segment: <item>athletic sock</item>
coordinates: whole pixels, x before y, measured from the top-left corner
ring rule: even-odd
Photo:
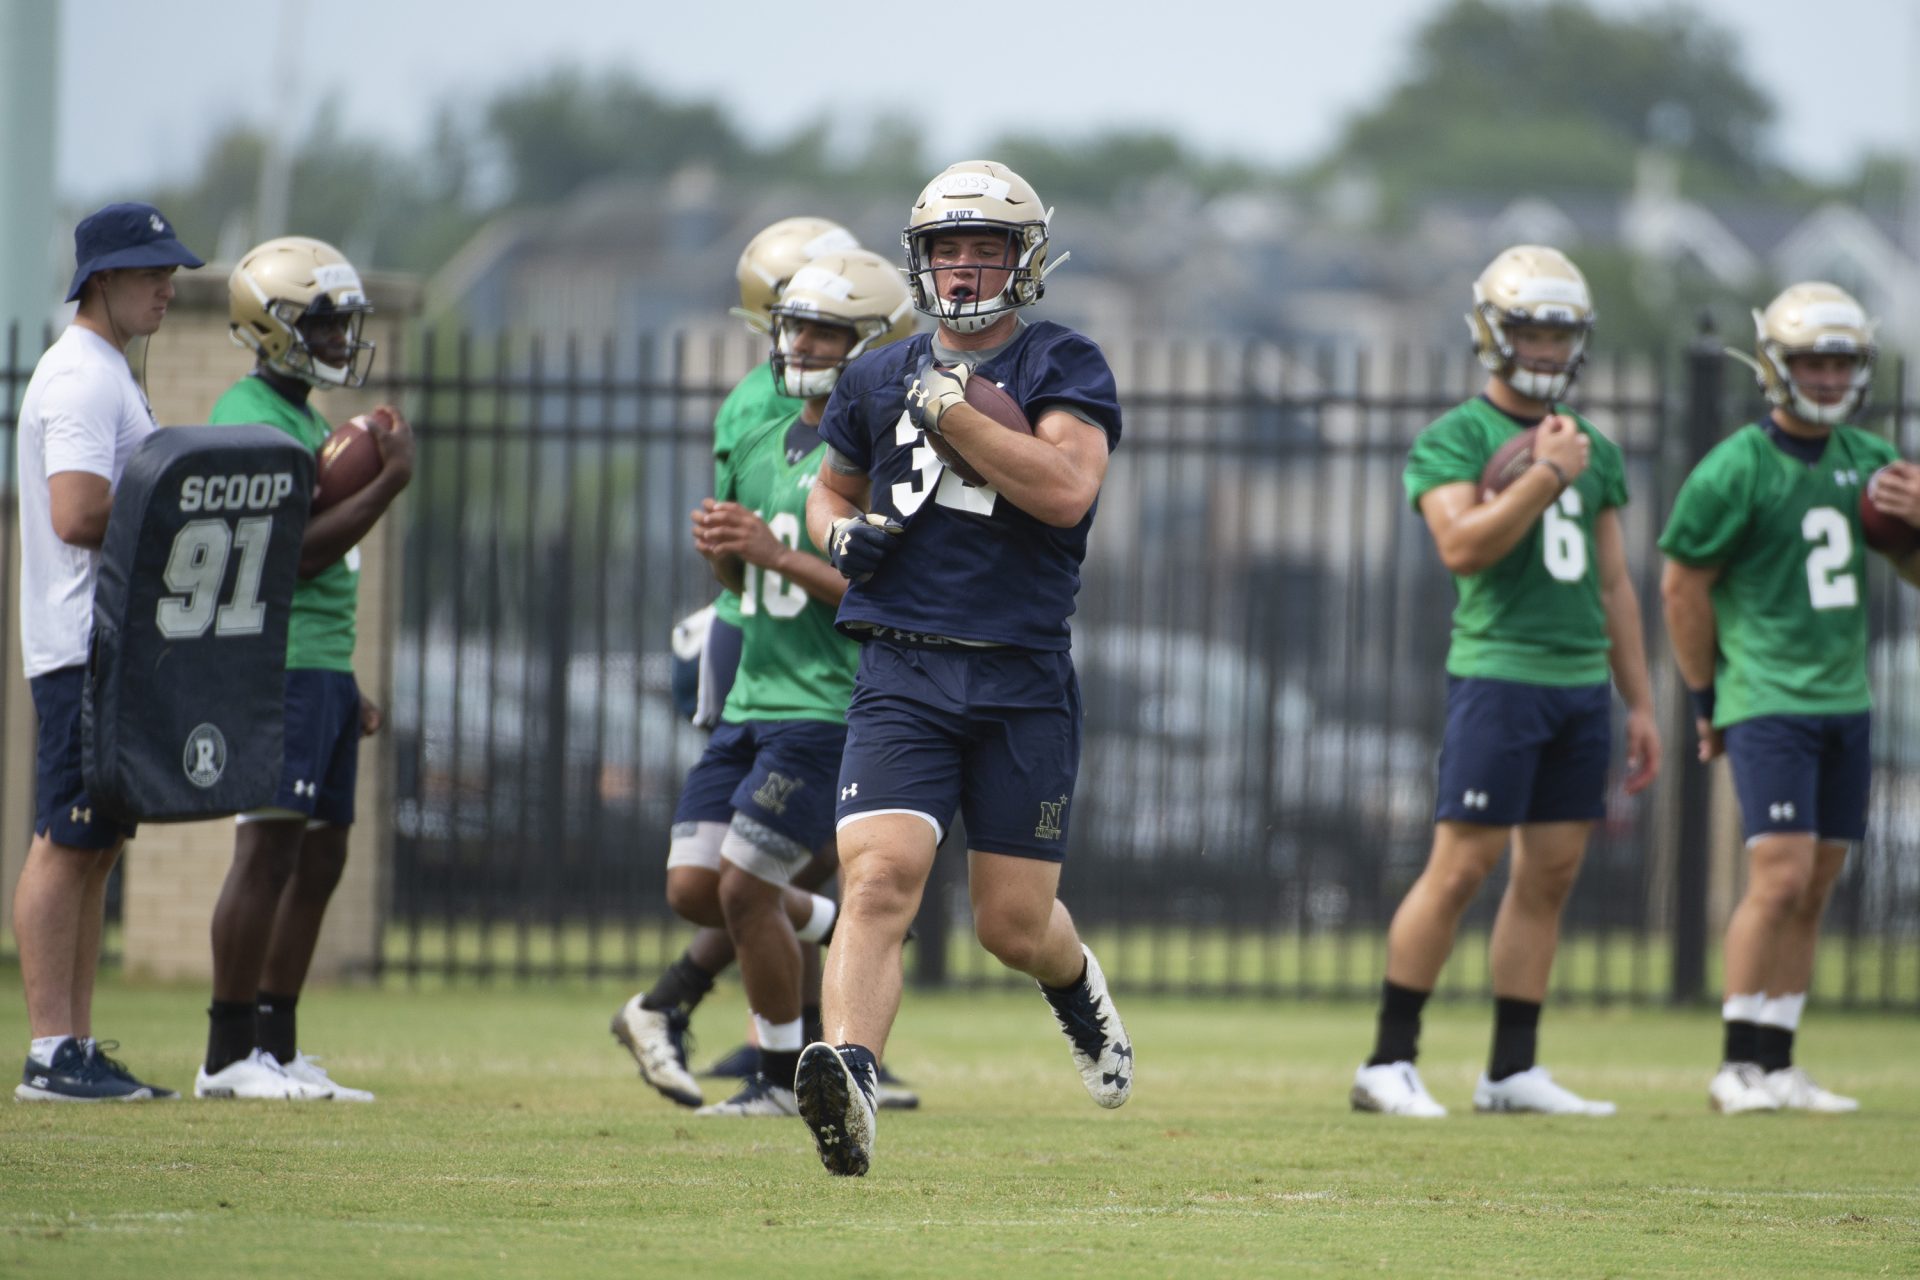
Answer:
[[[1538,1027],[1542,1007],[1540,1002],[1502,997],[1496,997],[1495,1031],[1488,1075],[1490,1081],[1497,1082],[1530,1069],[1535,1065]]]
[[[1759,1026],[1753,1022],[1741,1020],[1729,1020],[1724,1023],[1724,1038],[1723,1061],[1731,1063],[1756,1063],[1759,1059]]]
[[[1791,1067],[1793,1047],[1798,1023],[1803,1013],[1807,997],[1804,992],[1771,997],[1765,1000],[1754,1020],[1757,1025],[1757,1062],[1767,1071],[1783,1070]]]
[[[663,974],[650,990],[641,998],[641,1007],[653,1011],[666,1011],[678,1008],[690,1014],[713,986],[715,976],[694,962],[690,954],[684,953]]]
[[[1387,980],[1383,982],[1381,1010],[1378,1017],[1376,1045],[1366,1065],[1374,1066],[1403,1061],[1412,1062],[1416,1060],[1423,1008],[1431,993],[1404,987]]]
[[[837,903],[832,899],[814,893],[811,897],[811,913],[808,920],[795,931],[799,941],[825,945],[829,944],[834,926],[837,922],[838,910]]]
[[[1755,1055],[1753,1059],[1762,1069],[1769,1072],[1788,1069],[1792,1064],[1792,1052],[1795,1032],[1789,1029],[1760,1024],[1755,1026]]]
[[[296,1016],[297,995],[272,993],[262,990],[256,996],[256,1042],[259,1048],[271,1054],[283,1064],[292,1062],[297,1051]]]
[[[254,1001],[223,1001],[215,999],[208,1009],[210,1024],[204,1069],[211,1076],[235,1062],[245,1059],[253,1052],[256,1042],[256,1007]]]
[[[805,1045],[824,1041],[824,1026],[821,1005],[817,1003],[803,1004],[802,1016],[803,1038]]]
[[[33,1038],[30,1043],[29,1059],[40,1066],[51,1068],[54,1057],[62,1044],[73,1037],[66,1035],[57,1035],[45,1037]]]

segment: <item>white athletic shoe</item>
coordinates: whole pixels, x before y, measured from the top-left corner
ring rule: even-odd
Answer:
[[[628,1050],[636,1062],[641,1078],[663,1095],[681,1106],[697,1108],[705,1101],[701,1088],[688,1069],[679,1045],[685,1030],[685,1020],[678,1010],[658,1011],[642,1008],[640,995],[636,995],[624,1004],[612,1020],[611,1031]]]
[[[868,1172],[875,1142],[877,1113],[871,1096],[872,1080],[859,1081],[836,1047],[818,1041],[804,1049],[798,1062],[795,1091],[799,1112],[813,1136],[820,1159],[829,1172],[842,1176],[863,1176]]]
[[[1813,1082],[1802,1067],[1790,1067],[1765,1073],[1762,1086],[1782,1109],[1799,1110],[1822,1113],[1849,1113],[1859,1110],[1859,1100],[1834,1093]]]
[[[1586,1100],[1555,1082],[1544,1067],[1536,1066],[1496,1082],[1481,1075],[1473,1096],[1475,1111],[1493,1113],[1525,1113],[1592,1116],[1612,1116],[1616,1110],[1614,1102]]]
[[[1448,1111],[1430,1095],[1413,1064],[1407,1060],[1377,1065],[1364,1065],[1357,1070],[1349,1099],[1354,1110],[1417,1118],[1442,1118]]]
[[[1087,968],[1082,980],[1064,993],[1040,987],[1063,1033],[1068,1038],[1074,1062],[1089,1096],[1102,1108],[1112,1109],[1123,1105],[1129,1098],[1134,1075],[1133,1050],[1110,995],[1100,966],[1090,950],[1082,945]]]
[[[193,1095],[200,1099],[270,1099],[296,1101],[331,1100],[334,1091],[329,1087],[311,1084],[291,1076],[271,1054],[255,1049],[248,1057],[234,1062],[211,1074],[202,1066],[197,1073]]]
[[[320,1066],[317,1059],[297,1051],[294,1059],[282,1066],[287,1075],[310,1086],[330,1090],[334,1101],[345,1102],[370,1103],[375,1100],[375,1095],[370,1091],[344,1086],[332,1080],[325,1069]]]
[[[1729,1115],[1756,1112],[1777,1111],[1782,1104],[1767,1087],[1766,1075],[1757,1064],[1746,1062],[1722,1064],[1709,1083],[1709,1102],[1713,1111]]]
[[[794,1090],[774,1085],[763,1075],[756,1073],[746,1079],[741,1089],[729,1100],[700,1107],[695,1114],[705,1116],[759,1116],[792,1117],[801,1114]]]

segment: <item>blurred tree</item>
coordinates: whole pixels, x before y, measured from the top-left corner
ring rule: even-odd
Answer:
[[[1049,202],[1081,202],[1110,206],[1148,185],[1171,178],[1205,195],[1252,185],[1255,172],[1240,163],[1206,161],[1173,134],[1159,131],[1116,131],[1078,140],[1022,134],[1004,135],[994,140],[984,152],[1008,165],[1032,182]]]
[[[1690,187],[1765,186],[1783,178],[1763,150],[1773,103],[1741,70],[1735,38],[1694,13],[1678,8],[1618,18],[1596,13],[1578,0],[1536,4],[1509,0],[1454,0],[1415,37],[1411,73],[1381,104],[1351,121],[1325,171],[1362,164],[1378,174],[1398,202],[1422,192],[1559,188],[1617,189],[1631,183],[1636,152],[1654,142],[1683,152]]]

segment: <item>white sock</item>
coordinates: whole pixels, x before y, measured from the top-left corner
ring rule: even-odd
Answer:
[[[1764,991],[1750,994],[1727,996],[1723,1003],[1723,1020],[1728,1022],[1739,1021],[1757,1023],[1766,1001]]]
[[[795,932],[800,941],[811,943],[819,942],[831,928],[837,916],[837,904],[833,899],[812,894],[812,911],[806,923]]]
[[[1753,1020],[1759,1024],[1792,1031],[1796,1030],[1807,1000],[1806,993],[1767,997],[1762,1008]]]
[[[57,1035],[31,1039],[29,1059],[42,1067],[52,1067],[54,1056],[62,1044],[73,1037],[66,1035]]]
[[[790,1022],[774,1023],[755,1013],[752,1018],[759,1047],[766,1052],[798,1052],[804,1047],[803,1021],[797,1018]]]

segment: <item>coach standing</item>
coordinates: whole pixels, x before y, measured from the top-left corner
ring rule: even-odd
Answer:
[[[74,321],[40,359],[21,404],[18,437],[18,483],[22,558],[20,611],[24,659],[38,720],[35,828],[13,904],[32,1041],[16,1099],[52,1101],[132,1100],[175,1097],[173,1092],[141,1081],[102,1050],[91,1034],[91,1006],[109,874],[133,828],[96,811],[82,777],[81,699],[89,648],[97,567],[115,490],[130,455],[158,425],[125,357],[130,341],[156,333],[174,296],[174,270],[204,264],[175,238],[171,224],[150,204],[108,204],[83,220],[75,231],[77,269],[66,301],[80,303]]]

